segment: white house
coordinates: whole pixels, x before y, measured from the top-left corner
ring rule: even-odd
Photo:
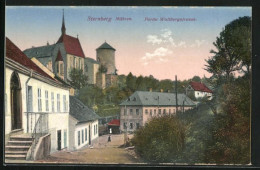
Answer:
[[[69,121],[70,141],[69,150],[74,150],[82,148],[82,147],[91,145],[95,142],[97,141],[99,135],[98,126],[98,121],[99,117],[94,111],[90,109],[86,106],[79,100],[75,97],[74,96],[70,96],[70,116]]]
[[[28,136],[35,140],[44,135],[48,134],[51,142],[50,147],[50,152],[55,152],[55,151],[67,148],[69,145],[69,89],[70,87],[54,78],[45,72],[33,62],[14,44],[6,37],[5,77],[5,144],[6,142],[5,151],[5,158],[16,158],[25,159],[32,144],[29,137],[26,142],[19,142],[18,139]],[[27,143],[27,149],[21,149],[21,143]],[[17,136],[19,133],[19,138]]]
[[[212,98],[212,92],[213,94],[212,90],[209,89],[206,85],[201,82],[197,82],[191,81],[193,82],[190,82],[188,87],[186,89],[186,94],[188,94],[193,93],[196,99],[202,98],[204,97],[208,97],[209,100],[213,99]]]

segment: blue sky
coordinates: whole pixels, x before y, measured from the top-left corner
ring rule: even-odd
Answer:
[[[33,46],[40,46],[45,45],[47,41],[51,44],[57,41],[61,33],[62,9],[65,11],[66,34],[76,37],[78,33],[85,55],[92,58],[96,58],[95,49],[102,44],[105,40],[116,49],[116,65],[120,74],[127,74],[131,71],[134,75],[147,75],[151,74],[160,79],[172,79],[176,73],[182,79],[192,78],[194,74],[201,76],[210,76],[203,68],[205,64],[204,60],[210,56],[209,51],[213,48],[212,44],[224,26],[233,20],[243,16],[251,16],[251,7],[207,7],[203,8],[199,7],[7,7],[6,12],[6,34],[20,49],[24,50]],[[152,22],[144,21],[144,17],[154,18],[158,17],[185,18],[195,18],[195,21],[173,22]],[[92,21],[88,21],[88,16],[95,17],[112,17],[112,22]],[[115,21],[115,17],[125,17],[132,18],[132,21]]]

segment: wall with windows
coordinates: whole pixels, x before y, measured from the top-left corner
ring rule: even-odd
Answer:
[[[160,107],[155,107],[153,106],[149,107],[131,106],[123,107],[122,105],[120,113],[120,130],[123,131],[127,130],[128,131],[134,131],[140,127],[140,126],[144,126],[152,117],[156,116],[169,115],[169,114],[174,115],[176,114],[176,107],[172,106]],[[184,110],[192,109],[192,107],[184,107]],[[178,110],[181,110],[182,108],[183,107],[179,107]],[[138,113],[137,111],[138,109]]]
[[[24,133],[30,133],[33,131],[35,123],[38,117],[29,117],[27,122],[27,105],[28,107],[28,111],[38,113],[36,112],[41,112],[48,113],[48,125],[51,135],[52,140],[51,141],[52,151],[57,150],[57,130],[64,130],[68,129],[69,113],[69,89],[58,87],[41,81],[34,78],[29,79],[29,75],[22,74],[18,72],[19,79],[20,79],[22,99],[22,125]],[[11,77],[13,70],[6,67],[5,81],[6,103],[5,124],[6,122],[5,129],[5,134],[9,134],[11,131],[11,116],[10,85]],[[68,142],[69,135],[67,133],[67,138],[65,143],[63,139],[61,145],[63,148]],[[31,91],[28,99],[26,93],[27,95],[26,83],[28,80],[28,92]],[[60,104],[57,100],[57,96],[59,93],[60,97]],[[66,96],[66,100],[63,100],[63,96]],[[60,111],[58,111],[58,104],[60,107]],[[55,96],[52,100],[52,93]]]
[[[94,140],[98,138],[98,120],[97,120],[93,122],[80,123],[78,124],[76,119],[71,116],[70,117],[70,123],[69,121],[70,127],[70,132],[71,136],[70,140],[71,140],[69,148],[70,150],[74,150],[79,149],[89,144],[89,140],[91,139],[91,145],[93,141]]]
[[[66,69],[67,78],[70,79],[69,75],[71,70],[74,68],[81,69],[83,70],[83,74],[84,72],[84,58],[76,56],[69,54],[67,54],[67,68],[66,66],[67,71]]]
[[[204,92],[198,91],[194,91],[195,96],[198,100],[198,98],[202,98],[206,96],[208,96],[211,101],[212,95],[212,93]]]
[[[126,107],[121,107],[120,114],[120,130],[123,131],[133,131],[137,129],[141,126],[143,125],[143,121],[142,123],[143,117],[143,112],[142,107],[138,106],[128,106]]]

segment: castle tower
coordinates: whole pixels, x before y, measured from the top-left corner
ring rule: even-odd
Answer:
[[[115,60],[115,52],[116,50],[106,42],[104,42],[101,46],[96,49],[96,59],[100,64],[100,66],[105,66],[103,67],[107,68],[107,74],[114,74],[116,73]]]

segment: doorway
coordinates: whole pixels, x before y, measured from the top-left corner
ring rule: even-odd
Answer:
[[[11,126],[11,130],[20,129],[22,129],[22,102],[21,89],[20,80],[18,75],[17,72],[13,72],[11,78],[10,88],[11,92]]]
[[[61,150],[61,130],[58,130],[57,133],[57,150]]]

